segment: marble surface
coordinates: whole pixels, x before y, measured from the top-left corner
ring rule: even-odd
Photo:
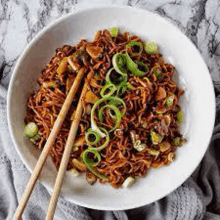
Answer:
[[[213,81],[218,84],[220,77],[219,71],[220,67],[220,0],[53,0],[2,0],[0,6],[0,76],[1,84],[7,87],[15,64],[18,58],[26,46],[39,31],[56,19],[68,13],[74,12],[80,9],[102,5],[127,5],[132,7],[136,7],[152,11],[161,15],[176,25],[190,38],[200,51],[210,71]]]

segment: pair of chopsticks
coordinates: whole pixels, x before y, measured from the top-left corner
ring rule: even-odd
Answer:
[[[87,71],[87,68],[83,67],[79,71],[75,80],[67,96],[53,127],[41,154],[31,176],[19,204],[14,216],[13,220],[20,220],[27,203],[30,197],[37,180],[43,167],[49,153],[63,124],[66,115],[74,98],[81,81],[83,77]],[[89,72],[85,81],[81,94],[70,130],[61,161],[59,169],[52,194],[47,213],[46,220],[51,220],[53,219],[57,203],[63,181],[64,175],[65,174],[70,155],[74,142],[78,127],[81,117],[83,109],[83,100],[87,91],[88,84],[94,72]]]

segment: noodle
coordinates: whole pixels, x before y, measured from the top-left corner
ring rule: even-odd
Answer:
[[[143,177],[151,167],[156,168],[164,165],[168,165],[173,159],[177,146],[174,141],[175,138],[179,138],[183,144],[184,139],[179,130],[178,113],[182,110],[178,102],[184,91],[178,87],[172,79],[175,69],[171,64],[165,62],[160,53],[150,54],[143,50],[142,55],[133,54],[132,58],[134,62],[139,63],[141,62],[149,67],[148,73],[143,77],[135,75],[128,71],[127,81],[131,89],[121,92],[119,96],[125,101],[126,110],[117,127],[114,131],[109,134],[110,141],[106,147],[100,151],[101,159],[98,164],[94,169],[101,174],[108,178],[106,179],[97,178],[99,182],[103,183],[107,181],[114,187],[120,187],[127,177]],[[55,55],[42,71],[40,78],[38,80],[39,88],[29,95],[27,103],[27,114],[24,123],[35,122],[38,127],[38,137],[34,142],[37,148],[42,149],[44,146],[70,88],[75,79],[77,72],[68,62],[64,63],[64,58],[71,57],[75,66],[80,67],[86,66],[94,71],[94,75],[89,86],[89,91],[101,100],[100,92],[105,85],[106,75],[108,71],[112,68],[112,59],[114,54],[119,53],[126,53],[125,47],[130,41],[142,42],[140,38],[125,32],[113,38],[108,30],[97,31],[93,42],[89,42],[83,39],[75,47],[67,45],[57,49]],[[71,153],[68,169],[76,168],[72,162],[73,157],[81,162],[81,154],[89,147],[84,137],[91,126],[91,109],[94,103],[88,102],[84,99],[83,108],[83,113],[77,133],[75,144]],[[82,87],[84,82],[83,81],[75,97],[50,153],[57,170],[59,167],[72,120],[72,116],[76,108]],[[110,116],[111,110],[106,107],[103,111],[104,119],[100,121],[96,110],[94,118],[97,122],[97,126],[110,130],[115,124],[114,118]],[[167,149],[160,149],[160,144],[153,144],[152,139],[153,131],[158,135],[163,138],[162,143],[167,143]],[[88,49],[90,46],[95,46],[103,51],[94,59]],[[143,150],[139,151],[134,148],[134,142],[132,135],[145,146]],[[62,73],[56,73],[62,62],[64,66]],[[169,97],[173,98],[172,105],[168,106],[166,102]],[[159,70],[161,76],[158,76],[155,70]],[[95,175],[88,170],[88,176]],[[138,49],[133,47],[134,50]]]

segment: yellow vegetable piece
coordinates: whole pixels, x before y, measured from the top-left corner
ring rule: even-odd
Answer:
[[[67,65],[67,57],[64,57],[61,62],[58,68],[57,67],[57,72],[58,74],[62,74],[66,69]]]
[[[85,97],[85,101],[89,103],[94,104],[99,98],[90,90],[86,93]]]

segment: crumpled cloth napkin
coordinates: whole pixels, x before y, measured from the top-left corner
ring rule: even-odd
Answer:
[[[212,140],[204,158],[196,170],[189,179],[173,192],[164,198],[151,204],[135,209],[124,211],[103,211],[87,209],[71,203],[60,197],[56,211],[55,220],[133,220],[193,220],[197,219],[214,220],[220,219],[220,130],[220,118],[216,117],[216,125],[213,132]],[[23,193],[26,185],[30,177],[30,173],[22,162],[16,151],[9,133],[6,114],[6,103],[7,91],[4,87],[0,85],[0,220],[12,220],[14,212]],[[37,183],[33,192],[23,215],[23,220],[41,220],[45,219],[50,196],[48,192],[42,184]],[[220,112],[220,82],[215,82],[215,86],[217,107],[217,116]]]

